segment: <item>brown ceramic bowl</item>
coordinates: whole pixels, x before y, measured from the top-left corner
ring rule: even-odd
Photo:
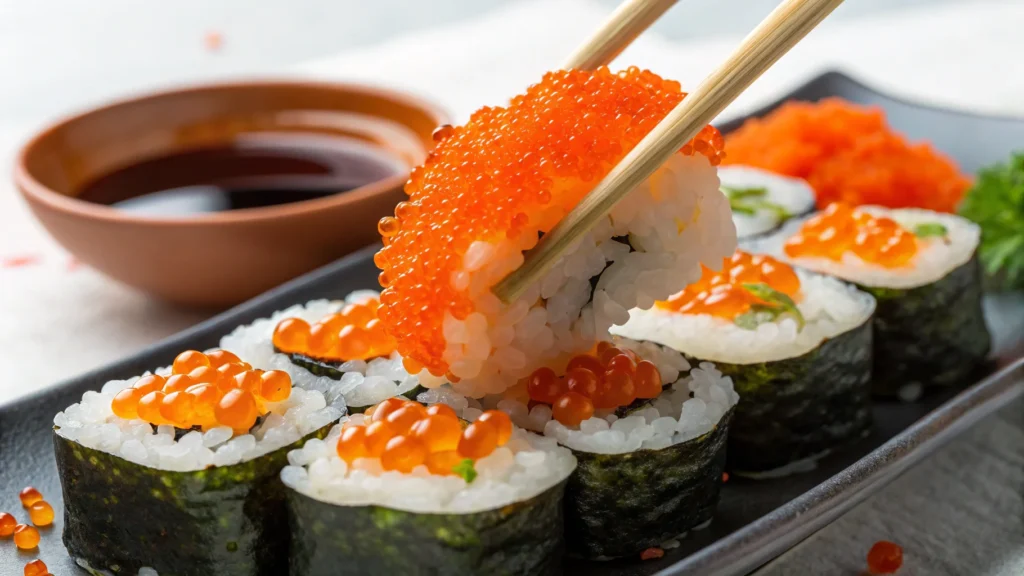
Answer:
[[[423,161],[432,145],[432,130],[448,121],[447,114],[433,104],[412,96],[359,85],[288,82],[250,82],[201,86],[158,93],[112,104],[61,121],[39,132],[20,152],[14,172],[15,183],[33,211],[49,232],[78,259],[113,278],[164,299],[180,304],[219,307],[237,303],[379,239],[375,225],[404,197],[401,188],[408,175],[395,176],[344,193],[293,203],[184,217],[147,217],[75,198],[85,184],[104,174],[144,160],[202,147],[224,145],[241,133],[276,131],[323,133],[361,139],[404,161],[410,169]]]

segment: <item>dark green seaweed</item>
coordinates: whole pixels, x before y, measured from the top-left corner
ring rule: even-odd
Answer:
[[[726,455],[726,437],[732,408],[722,418],[713,430],[697,438],[658,450],[643,449],[623,454],[598,454],[573,450],[579,465],[569,479],[566,491],[566,543],[569,555],[592,559],[607,559],[636,555],[647,548],[658,545],[710,520],[717,505]]]
[[[119,575],[135,575],[144,565],[155,569],[162,576],[280,576],[287,573],[288,537],[284,487],[279,478],[280,470],[287,465],[287,452],[302,446],[309,437],[324,438],[333,423],[292,444],[248,462],[190,472],[164,471],[136,464],[113,455],[78,444],[53,433],[55,454],[64,496],[64,543],[71,557],[84,560],[94,569],[104,569]]]
[[[868,319],[858,327],[827,340],[813,350],[799,356],[782,360],[748,364],[733,364],[715,361],[716,368],[731,378],[740,397],[729,433],[728,448],[728,470],[739,474],[772,471],[794,462],[819,455],[862,437],[871,427],[872,320]],[[702,361],[688,356],[688,360],[695,365]]]
[[[388,575],[484,575],[488,576],[553,574],[558,570],[560,553],[563,547],[563,482],[526,501],[511,504],[498,509],[468,514],[429,514],[400,511],[379,506],[343,506],[328,504],[289,489],[287,499],[290,515],[292,540],[290,566],[291,576]]]
[[[863,290],[873,295],[878,302],[874,325],[874,362],[873,393],[882,396],[895,396],[906,386],[951,386],[965,383],[986,358],[991,346],[991,338],[983,317],[981,270],[976,253],[971,259],[934,283],[911,289],[895,289],[859,286]]]

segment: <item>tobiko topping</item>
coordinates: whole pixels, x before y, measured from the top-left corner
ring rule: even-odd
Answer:
[[[584,197],[604,175],[686,96],[679,83],[633,67],[616,74],[603,67],[594,71],[552,71],[505,107],[484,107],[473,114],[467,124],[438,132],[438,144],[423,166],[414,169],[405,188],[410,200],[397,204],[394,217],[382,218],[378,227],[385,247],[374,256],[382,288],[380,314],[412,374],[426,367],[435,377],[449,373],[443,324],[446,313],[461,322],[477,311],[472,286],[460,284],[458,275],[470,245],[477,241],[494,242],[524,237],[531,245]],[[717,130],[708,125],[679,151],[685,155],[703,155],[715,166],[723,159],[723,139]],[[453,281],[425,281],[426,277]]]
[[[567,364],[563,376],[558,376],[552,368],[545,367],[535,370],[527,380],[527,391],[531,402],[552,405],[552,417],[566,426],[576,426],[593,416],[595,409],[613,409],[631,404],[638,399],[656,398],[662,391],[661,374],[652,362],[640,360],[632,350],[618,348],[607,342],[600,342],[593,354],[582,354],[574,356]]]
[[[416,402],[392,397],[368,409],[362,423],[346,422],[336,448],[338,456],[350,464],[361,458],[377,458],[385,471],[411,472],[416,466],[424,465],[434,475],[461,475],[468,483],[475,475],[472,465],[474,461],[487,456],[508,441],[512,432],[512,422],[506,413],[494,410],[483,412],[475,421],[464,428],[453,409],[443,404],[426,407]]]
[[[256,422],[258,418],[268,412],[269,405],[286,400],[291,394],[291,377],[283,371],[265,371],[254,369],[230,352],[220,350],[205,354],[195,351],[185,351],[175,358],[170,376],[150,375],[141,378],[131,387],[120,391],[113,399],[110,407],[116,416],[126,419],[140,419],[154,425],[169,424],[182,429],[197,427],[206,430],[219,426],[227,426],[239,433],[246,433]]]
[[[767,255],[754,255],[738,250],[732,257],[724,259],[723,269],[718,273],[704,267],[701,279],[665,301],[656,303],[660,308],[687,314],[707,314],[735,321],[745,327],[741,317],[751,312],[777,316],[788,312],[799,316],[799,312],[792,305],[792,300],[800,290],[800,280],[791,267]]]
[[[786,240],[784,247],[786,254],[792,258],[817,257],[840,261],[847,252],[851,252],[863,261],[888,268],[897,268],[906,264],[918,253],[918,242],[914,233],[904,228],[893,219],[882,216],[875,216],[842,203],[833,203],[820,213],[807,220],[795,234]]]
[[[329,315],[312,325],[299,318],[287,318],[276,326],[273,336],[273,344],[280,352],[301,354],[321,359],[346,361],[361,360],[390,355],[395,349],[395,342],[386,332],[378,316],[379,300],[369,299],[362,302],[349,304],[338,313]]]

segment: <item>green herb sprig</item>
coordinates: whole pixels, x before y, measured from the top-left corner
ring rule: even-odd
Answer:
[[[1024,289],[1024,151],[1013,155],[1008,163],[990,166],[981,170],[973,188],[968,191],[960,206],[958,213],[980,225],[982,231],[979,253],[987,275],[999,286],[1011,289]]]
[[[477,478],[478,474],[474,466],[474,462],[472,459],[466,458],[454,466],[452,470],[455,474],[463,478],[467,484],[471,483]]]
[[[949,233],[947,227],[940,223],[932,222],[918,224],[913,228],[913,232],[917,237],[922,238],[933,237],[937,236],[944,237]]]
[[[798,324],[798,331],[803,329],[806,323],[804,317],[791,298],[786,294],[776,290],[764,283],[744,283],[742,287],[756,297],[765,302],[752,305],[750,310],[736,317],[734,323],[739,327],[750,330],[754,330],[761,324],[774,321],[784,315],[791,315]]]
[[[721,186],[721,190],[726,196],[733,212],[751,216],[762,210],[771,212],[781,221],[789,219],[792,215],[782,206],[767,199],[767,189],[763,187],[737,188],[726,186]]]

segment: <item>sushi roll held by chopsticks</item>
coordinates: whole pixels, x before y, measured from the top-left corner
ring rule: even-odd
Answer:
[[[870,206],[853,207],[835,202],[819,213],[803,221],[794,221],[752,249],[773,254],[797,266],[840,278],[873,295],[878,303],[874,323],[874,352],[873,393],[914,401],[927,386],[946,386],[962,383],[985,360],[992,341],[983,317],[981,275],[977,255],[980,227],[959,216],[920,209],[892,209]]]
[[[106,383],[99,392],[91,391],[54,418],[54,445],[65,505],[64,545],[79,565],[94,571],[135,574],[145,567],[161,574],[215,574],[229,576],[271,576],[286,573],[288,535],[284,491],[277,478],[287,461],[287,453],[312,438],[322,438],[344,412],[326,402],[321,393],[294,387],[286,372],[257,370],[228,351],[216,350],[206,353],[186,351],[176,357],[172,366],[130,379]]]

